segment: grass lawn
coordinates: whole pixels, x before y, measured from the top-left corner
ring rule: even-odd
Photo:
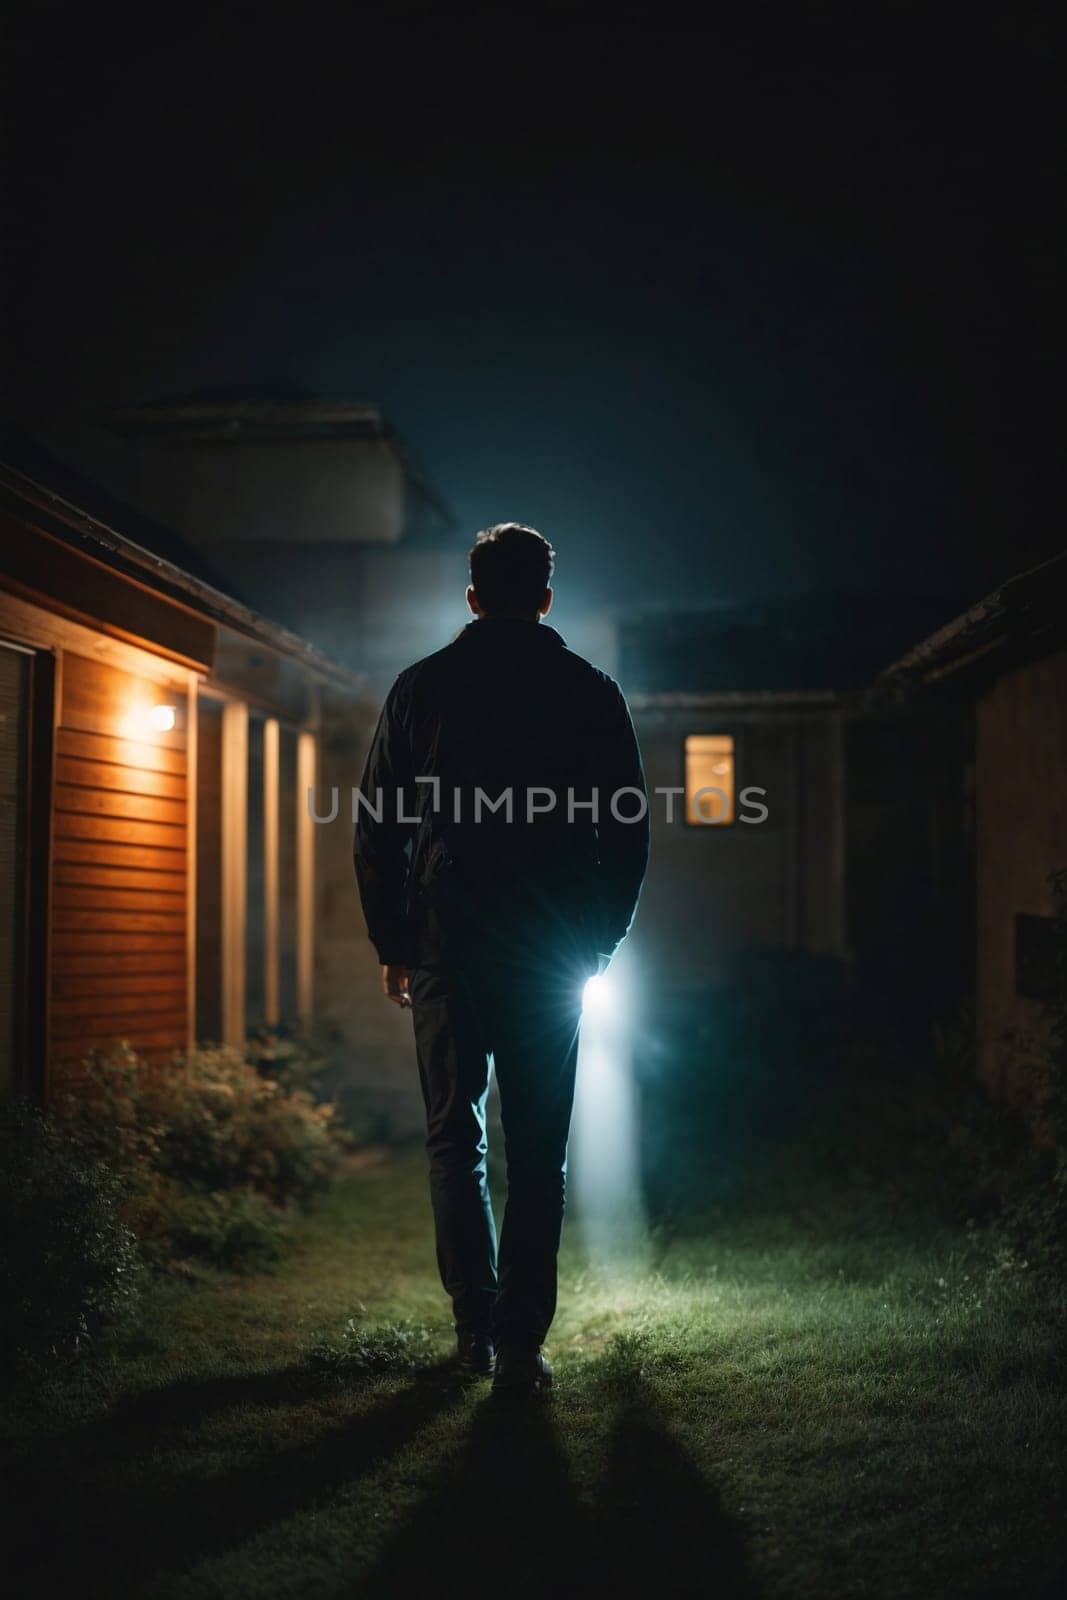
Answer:
[[[160,1283],[150,1289],[145,1328],[78,1389],[56,1387],[47,1411],[11,1417],[13,1594],[148,1595],[168,1600],[221,1596],[602,1595],[989,1597],[1040,1594],[1057,1568],[1066,1405],[1061,1328],[1019,1263],[991,1258],[971,1235],[913,1240],[841,1212],[720,1220],[700,1237],[657,1236],[640,1266],[597,1267],[583,1252],[579,1226],[570,1222],[552,1345],[558,1384],[551,1401],[499,1408],[484,1385],[455,1383],[442,1362],[452,1338],[434,1267],[421,1152],[406,1152],[354,1173],[299,1224],[294,1251],[274,1274]]]

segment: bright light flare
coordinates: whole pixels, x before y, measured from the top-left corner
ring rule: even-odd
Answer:
[[[168,733],[174,731],[177,723],[177,707],[173,704],[160,703],[151,705],[141,703],[131,707],[123,721],[122,731],[125,737],[133,739],[143,739],[153,733]]]
[[[613,998],[612,992],[613,986],[607,974],[589,976],[584,986],[582,998],[583,1015],[591,1018],[602,1019],[611,1014]]]
[[[573,1147],[573,1184],[578,1222],[597,1264],[609,1271],[628,1269],[643,1256],[647,1236],[641,1195],[638,1096],[633,1073],[630,969],[625,951],[613,961],[610,972],[589,977],[583,988]]]

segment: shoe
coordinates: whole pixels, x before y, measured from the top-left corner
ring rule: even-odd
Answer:
[[[545,1356],[542,1347],[502,1345],[497,1354],[493,1391],[495,1395],[530,1394],[550,1388],[553,1382],[554,1373],[552,1365]]]
[[[463,1371],[475,1376],[491,1376],[495,1368],[495,1348],[491,1337],[482,1333],[459,1331],[457,1335],[457,1358],[459,1365]]]

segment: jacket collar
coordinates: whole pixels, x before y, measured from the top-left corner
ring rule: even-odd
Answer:
[[[565,647],[565,641],[555,629],[542,621],[531,622],[518,619],[498,617],[477,618],[465,626],[458,638],[475,642],[506,641],[524,642],[528,639],[535,639],[542,647],[550,642],[558,647]]]

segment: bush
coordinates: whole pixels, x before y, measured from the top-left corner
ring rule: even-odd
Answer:
[[[239,1051],[225,1048],[204,1049],[158,1066],[145,1065],[125,1043],[108,1053],[95,1053],[86,1060],[86,1082],[62,1102],[61,1110],[69,1136],[113,1170],[124,1196],[124,1212],[154,1264],[177,1264],[195,1256],[222,1267],[269,1262],[279,1256],[286,1234],[281,1210],[289,1204],[306,1202],[334,1178],[345,1144],[334,1126],[332,1104],[316,1102],[306,1090],[287,1089],[246,1061]]]
[[[250,1032],[246,1047],[246,1057],[262,1076],[275,1080],[287,1091],[303,1090],[319,1103],[333,1097],[325,1091],[325,1078],[334,1076],[343,1035],[335,1026],[324,1024],[309,1026],[283,1023],[275,1025],[261,1024]]]
[[[268,1266],[279,1259],[288,1236],[283,1213],[262,1195],[246,1188],[217,1191],[189,1189],[171,1179],[159,1177],[129,1204],[127,1213],[140,1240],[147,1260],[153,1265],[175,1269],[192,1257],[229,1270]]]
[[[330,1182],[341,1158],[342,1144],[333,1127],[333,1106],[315,1103],[305,1091],[289,1091],[259,1073],[236,1049],[205,1049],[161,1066],[148,1067],[125,1045],[107,1054],[95,1054],[87,1060],[88,1081],[82,1093],[68,1097],[64,1109],[74,1131],[123,1176],[135,1193],[146,1190],[157,1175],[192,1189],[214,1191],[248,1188],[279,1205],[307,1199]]]
[[[84,1356],[105,1326],[132,1312],[137,1299],[139,1259],[135,1237],[119,1215],[124,1189],[104,1162],[63,1136],[53,1120],[26,1102],[15,1102],[0,1113],[0,1360],[5,1371]]]

